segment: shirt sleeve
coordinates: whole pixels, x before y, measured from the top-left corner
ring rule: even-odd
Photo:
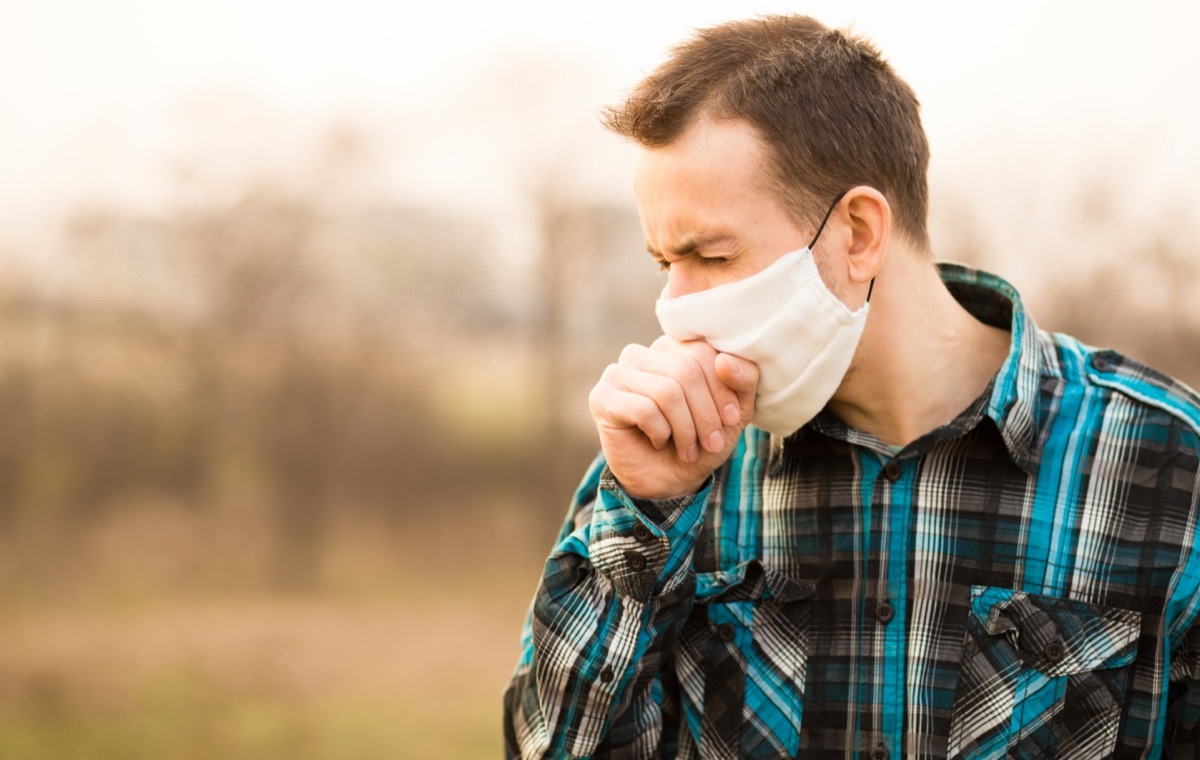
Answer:
[[[690,611],[695,589],[692,554],[712,479],[693,497],[638,506],[624,491],[601,459],[596,460],[578,492],[553,551],[548,559],[522,632],[522,654],[505,695],[505,752],[507,758],[580,757],[657,757],[663,738],[664,667],[668,666],[670,643]]]

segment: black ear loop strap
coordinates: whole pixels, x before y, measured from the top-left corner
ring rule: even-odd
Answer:
[[[816,242],[837,205],[847,193],[849,191],[842,191],[835,199],[828,209],[818,228],[814,237],[807,247],[811,251]]]
[[[815,235],[811,242],[809,243],[808,248],[811,252],[816,242],[837,205],[849,191],[847,190],[839,194],[830,206],[821,222]],[[866,302],[869,304],[875,280],[873,276],[869,286]]]

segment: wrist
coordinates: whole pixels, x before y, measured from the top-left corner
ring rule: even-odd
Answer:
[[[615,477],[617,486],[622,490],[635,502],[653,502],[661,508],[671,502],[681,502],[692,498],[700,492],[706,485],[712,476],[708,475],[694,485],[686,484],[663,487],[653,484],[640,484],[632,487]]]

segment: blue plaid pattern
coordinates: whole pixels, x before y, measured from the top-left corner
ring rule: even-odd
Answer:
[[[825,412],[787,440],[748,427],[733,457],[696,496],[667,503],[630,500],[599,459],[583,480],[543,575],[523,632],[521,657],[505,697],[505,749],[507,757],[684,758],[1119,758],[1195,757],[1200,729],[1200,514],[1200,399],[1186,387],[1118,354],[1039,330],[1011,286],[990,274],[941,264],[941,275],[955,297],[984,322],[1012,329],[1012,352],[985,394],[954,420],[897,452]]]

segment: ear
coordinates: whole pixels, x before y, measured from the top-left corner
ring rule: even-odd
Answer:
[[[871,282],[883,266],[891,233],[892,213],[885,197],[877,190],[868,186],[857,186],[847,192],[841,203],[844,209],[841,213],[842,219],[847,225],[850,239],[846,255],[846,272],[849,285],[865,299]]]

